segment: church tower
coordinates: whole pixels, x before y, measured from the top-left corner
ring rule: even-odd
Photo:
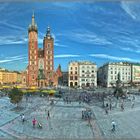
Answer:
[[[38,33],[37,24],[35,23],[35,19],[34,12],[32,16],[32,21],[28,28],[28,86],[37,86],[37,82],[38,70]]]
[[[45,36],[43,41],[44,57],[44,69],[46,80],[46,85],[53,85],[53,81],[54,67],[54,40],[51,34],[50,27],[48,27],[47,30],[46,36]]]

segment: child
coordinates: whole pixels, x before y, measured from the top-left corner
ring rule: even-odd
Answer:
[[[39,122],[38,123],[38,127],[41,128],[42,128],[42,124]]]

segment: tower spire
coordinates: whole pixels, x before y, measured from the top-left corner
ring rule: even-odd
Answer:
[[[34,11],[33,9],[32,20],[32,21],[28,28],[28,32],[33,31],[39,32],[37,30],[37,24],[35,22],[35,18]]]
[[[47,30],[47,35],[50,36],[50,27],[48,25]]]
[[[35,20],[34,11],[33,9],[32,20],[32,25],[35,25]]]

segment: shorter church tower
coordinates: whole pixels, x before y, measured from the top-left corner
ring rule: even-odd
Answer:
[[[44,55],[44,69],[46,80],[46,85],[53,85],[53,80],[52,80],[54,72],[54,40],[52,36],[50,31],[50,27],[48,27],[47,30],[46,36],[45,36],[43,41]]]

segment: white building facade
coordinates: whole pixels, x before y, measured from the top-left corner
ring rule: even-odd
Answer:
[[[89,87],[96,87],[97,85],[97,67],[94,63],[90,62],[79,62],[79,76],[78,81],[80,88]]]
[[[122,82],[123,86],[127,86],[130,85],[131,81],[131,74],[132,76],[131,69],[131,64],[127,62],[116,62],[112,63],[108,63],[104,65],[98,69],[98,84],[102,86],[108,87],[112,87],[116,85],[116,82],[118,78],[117,76],[119,72],[120,74],[120,78]]]
[[[81,88],[85,88],[87,87],[91,88],[92,87],[96,87],[97,85],[97,68],[96,64],[88,61],[84,61],[82,62],[73,62],[69,63],[69,85],[70,87],[74,87],[76,86]]]

